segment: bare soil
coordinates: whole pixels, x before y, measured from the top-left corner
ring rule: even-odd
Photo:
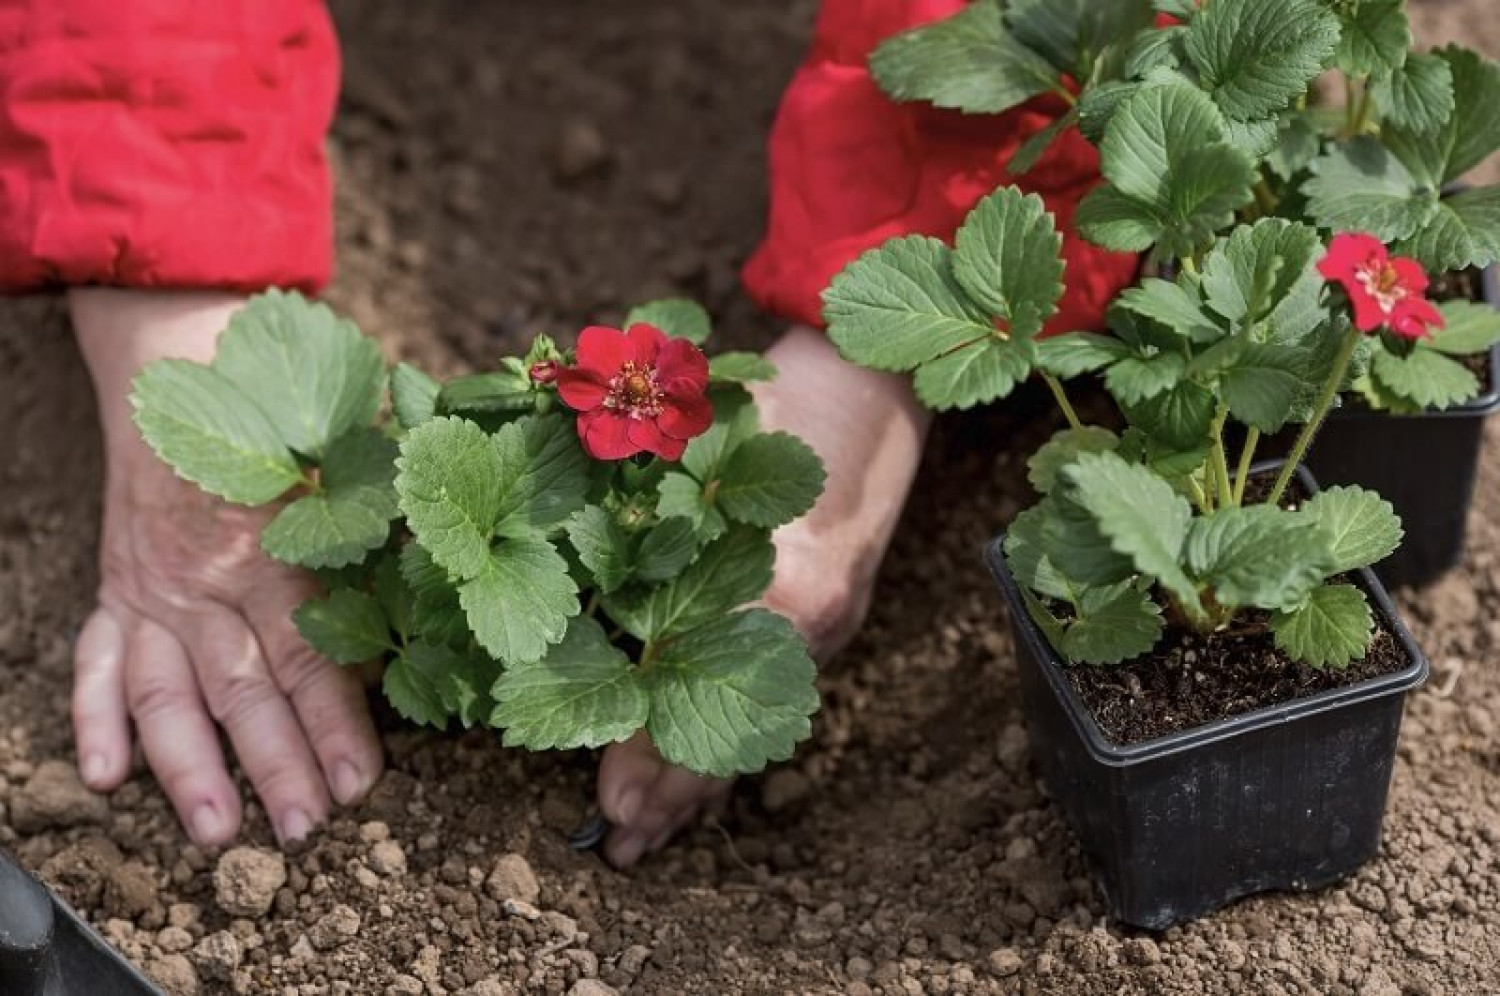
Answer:
[[[322,996],[554,994],[1292,994],[1464,996],[1500,992],[1500,673],[1490,666],[1500,643],[1500,423],[1490,429],[1465,567],[1427,591],[1402,593],[1400,605],[1436,670],[1408,713],[1381,858],[1344,884],[1317,894],[1255,897],[1186,928],[1151,937],[1107,924],[1076,847],[1030,768],[1009,635],[979,549],[1026,501],[1022,456],[1054,427],[1024,407],[943,423],[886,570],[869,627],[821,682],[826,706],[796,762],[739,786],[729,804],[639,871],[623,876],[565,846],[593,791],[591,756],[537,757],[502,750],[494,736],[415,733],[386,718],[390,771],[371,799],[282,863],[262,811],[252,805],[245,852],[217,859],[187,846],[153,780],[143,772],[105,803],[72,780],[67,704],[70,641],[91,600],[101,466],[90,391],[56,298],[0,304],[0,821],[0,842],[48,879],[173,992]],[[337,128],[341,267],[332,300],[400,354],[455,371],[489,362],[504,342],[534,328],[564,329],[617,315],[629,302],[669,290],[705,298],[732,342],[764,341],[775,329],[738,294],[735,272],[763,222],[763,141],[779,92],[803,48],[815,6],[810,1],[578,0],[403,4],[338,0],[349,81]],[[1489,0],[1424,2],[1416,15],[1423,32],[1500,48]]]

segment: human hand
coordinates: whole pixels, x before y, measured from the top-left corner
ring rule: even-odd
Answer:
[[[259,550],[259,532],[274,510],[231,507],[178,478],[146,447],[130,418],[129,382],[144,364],[167,356],[207,361],[219,334],[243,299],[231,295],[80,289],[69,294],[76,335],[94,381],[104,433],[107,469],[98,604],[80,634],[75,653],[73,717],[82,777],[92,789],[109,792],[126,779],[131,761],[132,721],[146,758],[195,843],[212,848],[230,841],[239,831],[243,809],[217,735],[222,727],[283,843],[303,838],[329,815],[330,798],[346,805],[364,797],[381,772],[383,760],[359,676],[319,658],[301,641],[291,611],[317,589],[310,576],[270,560]]]
[[[774,537],[778,553],[773,583],[763,599],[766,606],[791,620],[821,660],[839,651],[857,631],[867,611],[876,575],[915,475],[930,418],[917,401],[905,379],[873,372],[845,362],[824,336],[806,329],[791,332],[765,354],[779,369],[778,377],[755,391],[765,428],[790,431],[814,447],[829,473],[824,494],[810,514],[779,530]],[[605,843],[605,856],[618,867],[627,867],[662,846],[707,803],[727,792],[731,782],[703,777],[664,762],[643,730],[627,742],[611,746],[605,753],[599,777],[599,806],[614,827]]]

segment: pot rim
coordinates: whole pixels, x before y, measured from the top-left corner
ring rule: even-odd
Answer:
[[[1397,612],[1384,586],[1368,566],[1352,573],[1355,582],[1371,600],[1372,608],[1387,624],[1411,662],[1405,668],[1351,685],[1264,707],[1239,715],[1129,745],[1117,744],[1107,738],[1064,674],[1064,665],[1026,609],[1018,585],[1003,556],[1004,531],[986,546],[986,560],[1010,610],[1013,627],[1043,664],[1046,680],[1064,707],[1070,722],[1095,762],[1116,768],[1148,763],[1273,726],[1376,699],[1404,693],[1426,682],[1430,665]],[[1303,465],[1297,469],[1297,477],[1311,495],[1320,490],[1312,474]],[[1281,466],[1280,461],[1258,463],[1253,470],[1257,474]]]

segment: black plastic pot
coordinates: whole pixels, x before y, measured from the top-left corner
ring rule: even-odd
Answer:
[[[0,996],[163,996],[161,991],[113,951],[68,907],[5,854],[0,851]]]
[[[1030,617],[1002,554],[1002,536],[988,547],[988,561],[1009,608],[1032,753],[1049,790],[1071,824],[1103,890],[1111,918],[1156,931],[1205,915],[1240,897],[1267,890],[1315,890],[1349,875],[1376,854],[1406,694],[1425,680],[1429,665],[1401,622],[1380,582],[1367,570],[1354,579],[1403,645],[1411,664],[1401,671],[1142,743],[1119,747],[1106,739],[1064,673],[1064,665]]]
[[[1395,416],[1349,405],[1334,412],[1316,438],[1307,462],[1325,484],[1356,484],[1376,491],[1392,503],[1406,527],[1406,539],[1398,553],[1376,567],[1381,580],[1392,587],[1426,584],[1461,563],[1465,546],[1467,519],[1475,484],[1485,419],[1500,410],[1500,346],[1490,351],[1490,388],[1484,395],[1460,407],[1412,416]],[[1482,299],[1492,306],[1500,306],[1500,276],[1493,267],[1482,273]]]

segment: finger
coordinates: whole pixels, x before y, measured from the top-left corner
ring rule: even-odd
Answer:
[[[605,845],[605,856],[618,867],[629,867],[645,854],[660,848],[709,801],[726,792],[731,782],[698,775],[663,761],[648,739],[639,734],[630,741],[610,748],[601,767],[601,806],[608,815],[611,807],[605,800],[606,789],[614,796],[629,799],[633,790],[642,789],[641,801],[629,820],[612,820],[616,825]],[[648,782],[637,783],[624,780],[641,778],[651,771],[655,773]]]
[[[125,692],[125,635],[117,617],[108,609],[101,607],[94,611],[84,625],[74,648],[74,679],[71,711],[82,778],[91,789],[103,792],[114,790],[123,782],[129,771],[131,743],[129,716]]]
[[[214,606],[195,613],[186,642],[210,712],[228,734],[240,762],[270,816],[279,839],[284,843],[301,840],[328,817],[329,801],[326,787],[312,750],[291,705],[270,674],[257,639],[243,617],[224,606]]]
[[[641,730],[625,743],[612,745],[605,752],[600,767],[598,793],[601,810],[609,821],[617,827],[633,826],[644,804],[647,793],[665,765],[646,732]]]
[[[263,588],[265,594],[251,600],[246,607],[247,616],[267,656],[270,670],[278,686],[289,698],[308,737],[334,798],[342,805],[353,805],[368,793],[381,773],[384,756],[372,721],[360,672],[354,668],[343,668],[317,655],[303,640],[293,620],[293,610],[306,598],[317,594],[316,589],[290,582]]]
[[[214,726],[202,698],[187,653],[172,633],[151,620],[137,622],[128,636],[124,686],[127,702],[148,762],[195,843],[212,849],[231,841],[240,828],[241,802],[226,768]]]

